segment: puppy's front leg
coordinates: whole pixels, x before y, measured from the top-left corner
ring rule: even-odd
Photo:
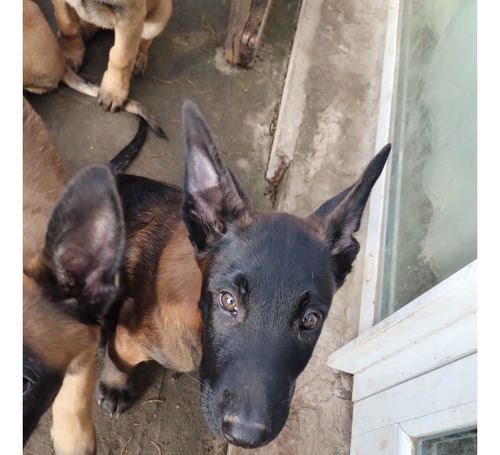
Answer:
[[[130,79],[134,65],[139,46],[142,28],[142,23],[137,24],[129,24],[115,28],[115,39],[114,44],[110,51],[109,56],[108,66],[103,76],[98,95],[98,103],[106,110],[114,111],[121,109],[128,97],[130,84]]]
[[[83,62],[85,48],[82,36],[80,20],[74,8],[67,4],[65,0],[52,0],[54,8],[54,12],[59,31],[59,43],[68,65],[76,71],[79,71]]]
[[[103,358],[101,371],[96,386],[96,397],[99,404],[104,411],[110,415],[119,415],[129,408],[133,402],[135,397],[135,393],[134,386],[130,378],[133,369],[141,362],[151,360],[133,341],[129,336],[127,330],[118,324],[116,332],[109,342],[106,348],[106,352]]]
[[[56,455],[94,455],[96,451],[95,433],[91,413],[94,387],[96,376],[96,359],[94,353],[83,363],[76,365],[65,377],[61,388],[53,404],[53,417],[52,438]]]
[[[135,75],[143,75],[146,69],[148,60],[148,50],[152,43],[154,38],[158,36],[164,29],[171,17],[172,13],[172,0],[161,0],[156,2],[155,7],[149,10],[145,20],[138,52],[133,73]]]

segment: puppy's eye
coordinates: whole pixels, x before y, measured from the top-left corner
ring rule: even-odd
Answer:
[[[301,329],[307,330],[311,330],[312,329],[317,325],[319,318],[319,317],[316,313],[312,312],[305,314],[301,322]]]
[[[219,306],[223,309],[229,312],[234,315],[237,313],[237,304],[236,300],[233,295],[227,292],[221,292],[219,295]]]
[[[23,397],[25,397],[30,391],[33,385],[31,381],[25,377],[23,377]]]

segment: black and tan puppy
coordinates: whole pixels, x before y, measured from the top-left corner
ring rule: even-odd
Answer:
[[[307,365],[327,317],[334,292],[342,285],[360,248],[353,235],[359,228],[361,217],[372,188],[384,166],[391,148],[387,145],[371,162],[356,183],[325,203],[305,220],[289,214],[255,211],[233,175],[222,162],[208,127],[196,107],[186,101],[183,113],[187,152],[184,191],[150,180],[123,175],[118,180],[127,230],[128,247],[125,260],[126,294],[115,335],[109,343],[102,373],[97,385],[97,396],[102,407],[111,414],[121,412],[130,405],[134,392],[128,376],[135,365],[144,360],[155,360],[165,366],[182,372],[197,368],[201,355],[202,407],[207,423],[213,432],[233,444],[245,447],[256,447],[266,444],[278,435],[287,420],[296,379]]]
[[[61,165],[59,156],[41,120],[27,101],[23,98],[23,438],[25,443],[43,414],[53,402],[53,422],[52,435],[56,455],[95,454],[95,439],[91,410],[96,371],[96,355],[104,317],[119,293],[117,277],[121,266],[125,247],[125,232],[122,210],[112,170],[120,171],[137,152],[144,141],[147,127],[144,121],[135,139],[113,160],[112,166],[97,165],[85,168],[68,182]]]
[[[60,43],[67,62],[72,68],[78,71],[82,64],[85,50],[83,34],[96,27],[114,30],[115,36],[114,44],[110,51],[107,69],[103,76],[98,95],[99,104],[106,110],[115,111],[122,108],[128,97],[131,75],[142,75],[147,67],[148,51],[153,39],[162,32],[171,16],[172,12],[172,0],[52,0],[60,35]]]
[[[49,92],[57,88],[60,82],[79,92],[96,98],[100,87],[85,80],[71,69],[65,62],[65,58],[58,42],[48,23],[38,5],[31,0],[23,0],[23,90],[38,94]],[[162,137],[166,137],[157,119],[139,102],[129,99],[122,106],[123,110],[144,118],[155,133]]]

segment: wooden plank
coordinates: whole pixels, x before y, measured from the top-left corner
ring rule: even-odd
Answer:
[[[231,5],[225,48],[225,58],[230,63],[239,65],[245,67],[253,66],[272,0],[232,0]]]

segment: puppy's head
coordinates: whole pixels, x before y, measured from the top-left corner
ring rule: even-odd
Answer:
[[[187,154],[184,193],[183,218],[203,272],[203,281],[200,304],[203,317],[203,351],[201,367],[203,413],[211,430],[231,443],[244,447],[256,447],[266,444],[276,437],[286,423],[297,378],[307,365],[319,337],[335,291],[342,285],[359,250],[359,244],[352,235],[359,229],[362,214],[372,188],[383,168],[391,146],[385,147],[370,163],[358,182],[324,204],[304,220],[285,213],[263,213],[250,210],[250,202],[231,173],[222,162],[207,125],[194,105],[187,101],[184,106],[184,122]]]
[[[57,202],[47,227],[44,244],[39,253],[23,269],[23,437],[26,442],[42,415],[53,402],[61,386],[65,375],[73,373],[86,362],[94,361],[100,333],[100,323],[108,308],[118,295],[117,276],[124,250],[124,231],[122,211],[113,176],[106,166],[92,166],[82,171],[71,180]]]

